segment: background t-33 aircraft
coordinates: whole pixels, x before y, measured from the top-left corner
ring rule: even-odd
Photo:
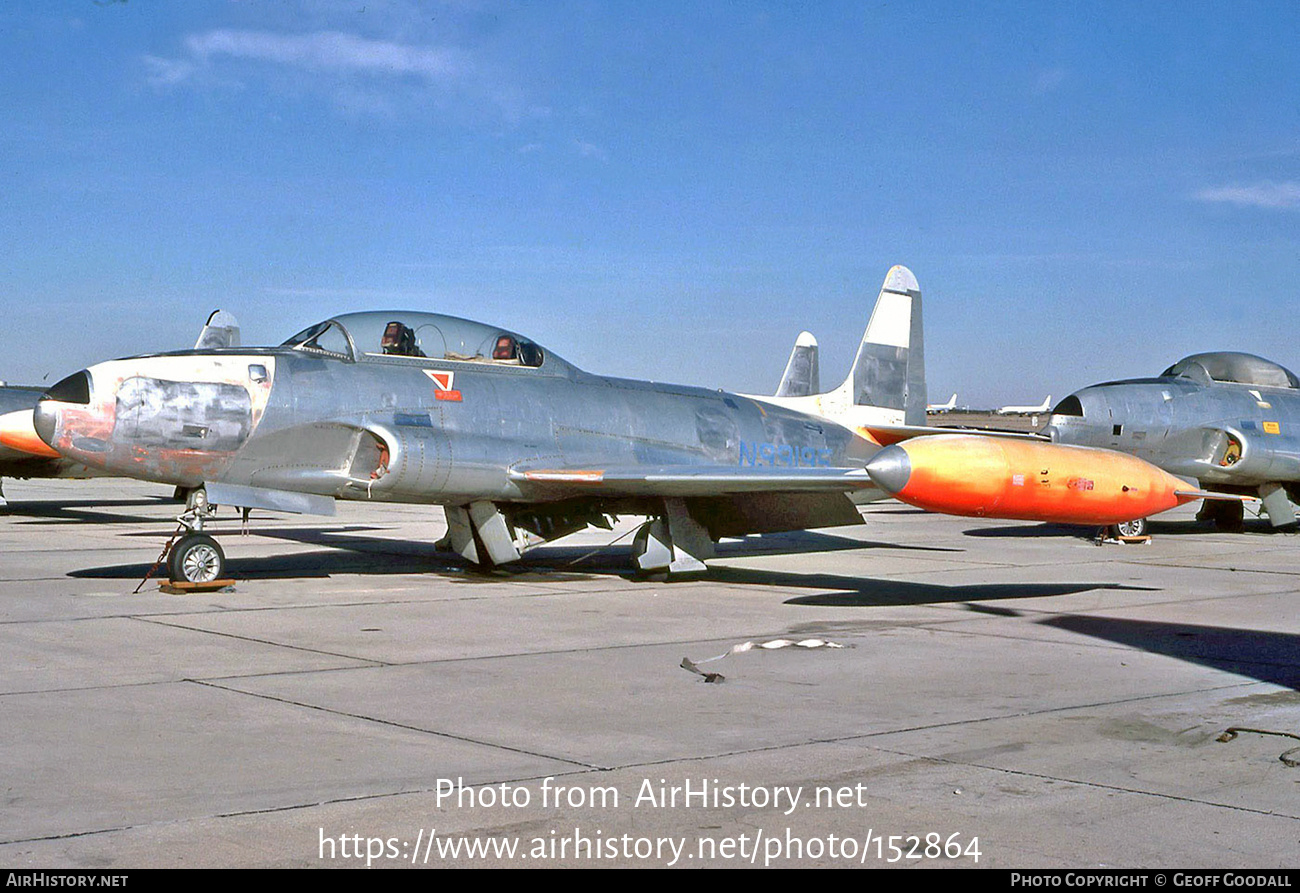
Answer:
[[[1087,387],[1067,397],[1054,408],[1046,433],[1056,442],[1104,447],[1129,453],[1214,491],[1258,496],[1274,528],[1297,523],[1293,501],[1300,502],[1300,379],[1290,370],[1264,358],[1240,352],[1210,352],[1187,356],[1156,377],[1110,382]],[[1240,530],[1243,518],[1241,501],[1207,501],[1201,514],[1222,529]]]
[[[638,570],[679,572],[700,570],[720,537],[862,523],[847,494],[872,488],[869,461],[885,444],[926,432],[920,290],[909,269],[894,266],[888,274],[849,376],[832,392],[761,397],[589,374],[513,331],[440,314],[409,311],[355,312],[317,323],[275,348],[197,350],[105,362],[53,385],[36,407],[35,428],[44,441],[68,458],[98,470],[194,488],[182,522],[191,530],[170,552],[172,578],[196,581],[220,576],[225,556],[204,531],[214,505],[331,514],[336,498],[438,504],[445,507],[449,547],[474,563],[504,563],[519,559],[523,531],[548,541],[621,514],[646,516],[631,550]],[[883,452],[883,491],[943,511],[973,446],[983,457],[978,492],[954,507],[959,513],[1038,518],[1035,500],[1005,450],[987,438],[962,435],[943,439],[915,462],[897,445]],[[1177,505],[1181,482],[1130,456],[1043,443],[1021,443],[1014,458],[1039,470],[1050,453],[1081,476],[1094,464],[1096,480],[1069,490],[1061,480],[1042,520],[1112,523]],[[997,487],[1020,488],[1006,502]]]

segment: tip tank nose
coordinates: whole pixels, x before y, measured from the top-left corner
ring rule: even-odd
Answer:
[[[900,445],[891,445],[881,450],[865,464],[866,469],[873,482],[891,495],[899,493],[906,487],[912,471],[910,457]]]

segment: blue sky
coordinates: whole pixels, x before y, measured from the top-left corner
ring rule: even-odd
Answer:
[[[924,290],[930,399],[985,405],[1039,401],[1106,378],[1153,373],[1191,351],[1240,348],[1300,367],[1296,333],[1300,224],[1300,4],[1010,3],[255,2],[158,3],[81,0],[0,7],[5,123],[0,135],[5,197],[0,214],[0,380],[36,384],[112,356],[190,346],[206,313],[219,306],[240,317],[246,343],[273,343],[334,312],[392,307],[435,310],[509,325],[591,371],[755,392],[772,391],[801,328],[818,335],[826,385],[844,375],[883,275],[894,262],[912,267]]]

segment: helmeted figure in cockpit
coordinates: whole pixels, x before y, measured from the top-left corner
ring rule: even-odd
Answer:
[[[411,328],[399,321],[391,321],[386,326],[381,341],[382,352],[387,355],[418,357],[425,356],[416,343],[414,332]]]

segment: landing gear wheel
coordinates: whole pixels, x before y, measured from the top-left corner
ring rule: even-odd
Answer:
[[[1108,531],[1111,536],[1116,538],[1125,537],[1137,537],[1146,536],[1148,531],[1148,524],[1147,519],[1142,518],[1134,520],[1120,523],[1111,526]]]
[[[1216,529],[1221,532],[1238,533],[1244,532],[1244,506],[1242,502],[1233,501],[1220,503],[1214,519]]]
[[[1207,521],[1212,523],[1217,531],[1224,532],[1240,533],[1244,531],[1244,507],[1240,501],[1230,500],[1205,499],[1196,517],[1197,521]]]
[[[223,550],[214,538],[205,534],[192,533],[184,536],[174,545],[168,557],[168,568],[170,580],[174,583],[182,582],[191,583],[205,583],[221,578],[225,568],[225,558]]]

